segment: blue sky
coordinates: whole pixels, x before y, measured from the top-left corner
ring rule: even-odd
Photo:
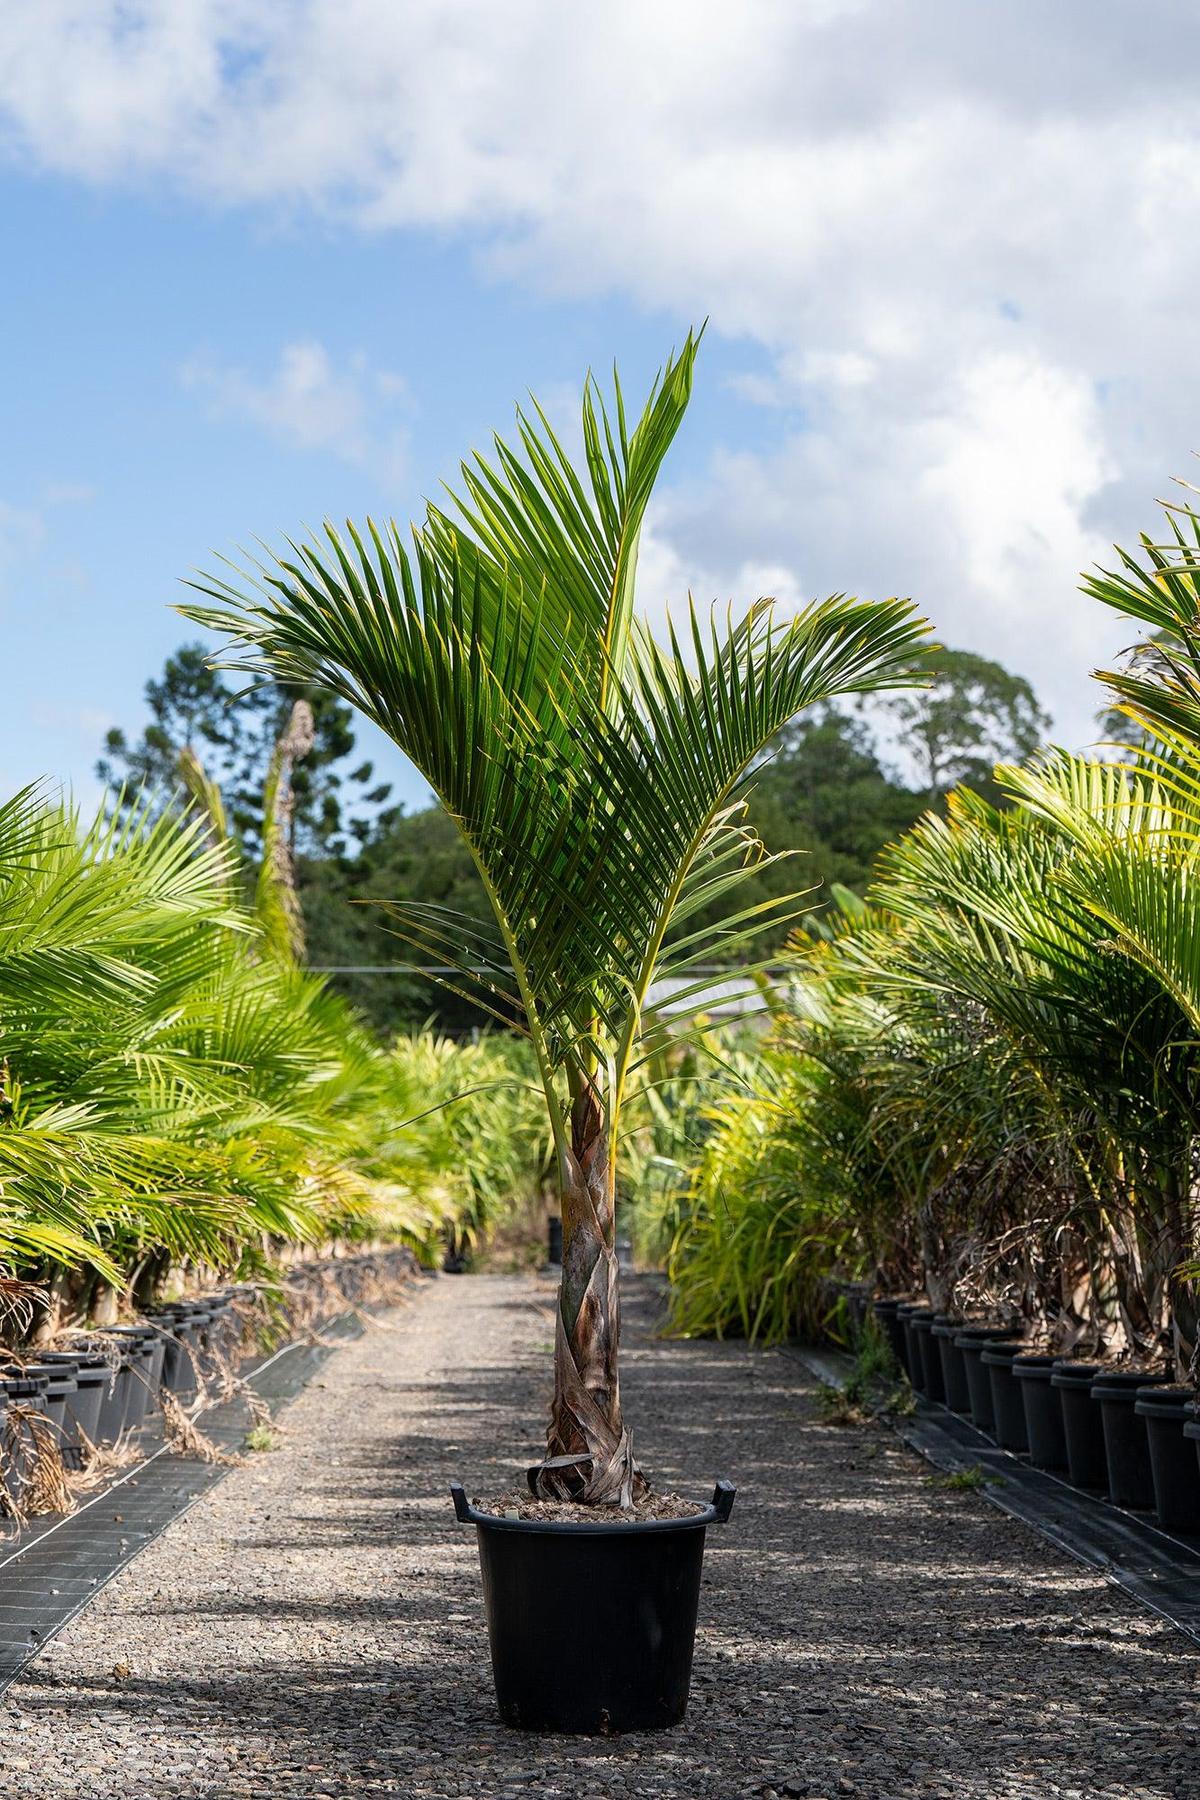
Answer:
[[[423,230],[364,236],[330,221],[269,220],[149,195],[105,192],[38,172],[10,171],[0,184],[7,238],[25,246],[0,285],[0,325],[9,429],[0,440],[0,577],[10,690],[0,723],[0,788],[48,775],[90,800],[98,791],[91,772],[107,726],[141,727],[144,683],[176,645],[201,634],[171,611],[182,578],[256,536],[275,542],[327,517],[414,516],[466,451],[511,424],[514,400],[529,386],[565,422],[584,371],[618,360],[626,388],[636,394],[687,327],[664,309],[638,308],[616,297],[563,300],[489,277],[475,266],[471,247]],[[675,477],[702,476],[711,437],[734,430],[776,433],[783,423],[732,392],[726,380],[763,362],[753,347],[713,338],[706,348],[703,380],[672,460]],[[395,751],[364,722],[361,738],[410,804],[422,803],[428,791]],[[313,360],[315,425],[305,428],[281,371]],[[339,390],[352,397],[351,416],[340,428],[334,415]]]
[[[91,770],[107,725],[140,726],[142,685],[190,630],[168,610],[181,576],[239,543],[366,511],[406,516],[531,386],[564,419],[586,368],[616,359],[635,392],[692,320],[711,315],[694,404],[649,524],[640,595],[652,615],[691,585],[700,597],[801,599],[838,589],[915,594],[946,639],[998,656],[1035,680],[1065,743],[1087,742],[1097,699],[1086,674],[1132,634],[1075,593],[1075,573],[1155,521],[1152,503],[1197,444],[1191,357],[1200,176],[1187,82],[1200,30],[1186,5],[965,8],[944,0],[755,0],[717,20],[671,1],[580,16],[535,0],[498,8],[374,0],[52,0],[0,16],[0,209],[7,251],[0,309],[5,428],[0,444],[0,613],[7,683],[0,719],[0,786],[47,774],[94,798]],[[385,749],[379,758],[411,803],[424,791]]]

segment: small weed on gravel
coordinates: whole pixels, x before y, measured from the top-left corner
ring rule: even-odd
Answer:
[[[985,1472],[980,1465],[976,1464],[945,1475],[930,1477],[930,1485],[943,1490],[959,1492],[977,1492],[988,1486],[997,1484],[998,1479],[995,1475]]]
[[[839,1425],[861,1424],[880,1416],[904,1416],[912,1411],[915,1403],[911,1389],[901,1376],[886,1338],[873,1324],[867,1324],[855,1341],[853,1365],[844,1388],[822,1385],[817,1396],[818,1409],[823,1422]]]
[[[245,1442],[247,1450],[257,1452],[269,1452],[277,1449],[281,1441],[280,1432],[269,1423],[264,1422],[255,1425],[248,1433]]]

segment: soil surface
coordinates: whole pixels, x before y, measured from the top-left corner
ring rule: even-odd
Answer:
[[[1125,1800],[1193,1800],[1200,1790],[1199,1656],[1179,1634],[971,1494],[939,1488],[885,1427],[823,1423],[812,1380],[793,1359],[732,1344],[655,1343],[652,1283],[632,1282],[626,1306],[625,1404],[639,1456],[662,1490],[708,1499],[714,1475],[729,1476],[740,1488],[731,1524],[710,1530],[691,1706],[677,1732],[612,1739],[531,1739],[501,1728],[495,1716],[473,1533],[455,1524],[447,1485],[454,1475],[483,1494],[511,1490],[538,1451],[550,1377],[553,1290],[533,1277],[441,1277],[326,1364],[319,1378],[283,1415],[280,1448],[249,1457],[103,1591],[10,1692],[3,1710],[0,1761],[5,1796],[83,1800],[301,1800],[386,1795],[468,1800],[661,1796],[690,1800],[859,1795],[866,1800]]]
[[[681,1519],[696,1516],[705,1509],[698,1503],[673,1494],[649,1494],[627,1506],[590,1507],[566,1502],[534,1500],[528,1491],[515,1490],[492,1500],[473,1499],[471,1503],[477,1511],[497,1517],[511,1517],[553,1524],[635,1524],[640,1522]]]

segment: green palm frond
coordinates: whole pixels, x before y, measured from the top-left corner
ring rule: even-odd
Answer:
[[[632,618],[637,540],[655,478],[691,392],[693,339],[656,385],[634,431],[628,432],[619,388],[610,414],[589,382],[582,412],[586,470],[578,476],[543,416],[519,418],[520,454],[498,444],[495,461],[465,467],[461,526],[435,508],[407,551],[396,527],[334,530],[248,572],[195,583],[211,602],[180,610],[230,637],[229,666],[290,681],[324,683],[382,727],[421,771],[459,826],[489,895],[495,923],[469,925],[456,947],[462,922],[395,903],[395,928],[483,1003],[531,1034],[560,1146],[565,1132],[557,1077],[573,1086],[607,1069],[614,1118],[633,1058],[647,992],[661,964],[671,920],[734,891],[765,854],[733,806],[745,773],[793,715],[834,695],[910,683],[926,630],[908,602],[833,598],[784,620],[764,601],[735,624],[686,605],[684,631],[659,646]],[[674,950],[676,972],[694,974],[703,954],[740,951],[770,919],[731,907],[725,925]]]

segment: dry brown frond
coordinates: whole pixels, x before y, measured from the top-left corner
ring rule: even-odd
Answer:
[[[71,1513],[75,1508],[57,1438],[45,1415],[35,1408],[17,1403],[9,1406],[5,1414],[4,1453],[5,1468],[16,1471],[16,1496],[5,1492],[4,1501],[13,1516],[21,1523],[31,1517]]]
[[[222,1451],[199,1429],[192,1418],[186,1413],[173,1393],[164,1389],[161,1404],[167,1443],[172,1453],[197,1458],[207,1463],[225,1466],[239,1466],[243,1459],[235,1453]]]
[[[123,1433],[116,1442],[97,1444],[83,1436],[83,1468],[67,1471],[67,1482],[72,1492],[77,1495],[94,1492],[109,1485],[116,1476],[142,1460],[144,1453],[135,1441],[132,1433]]]

